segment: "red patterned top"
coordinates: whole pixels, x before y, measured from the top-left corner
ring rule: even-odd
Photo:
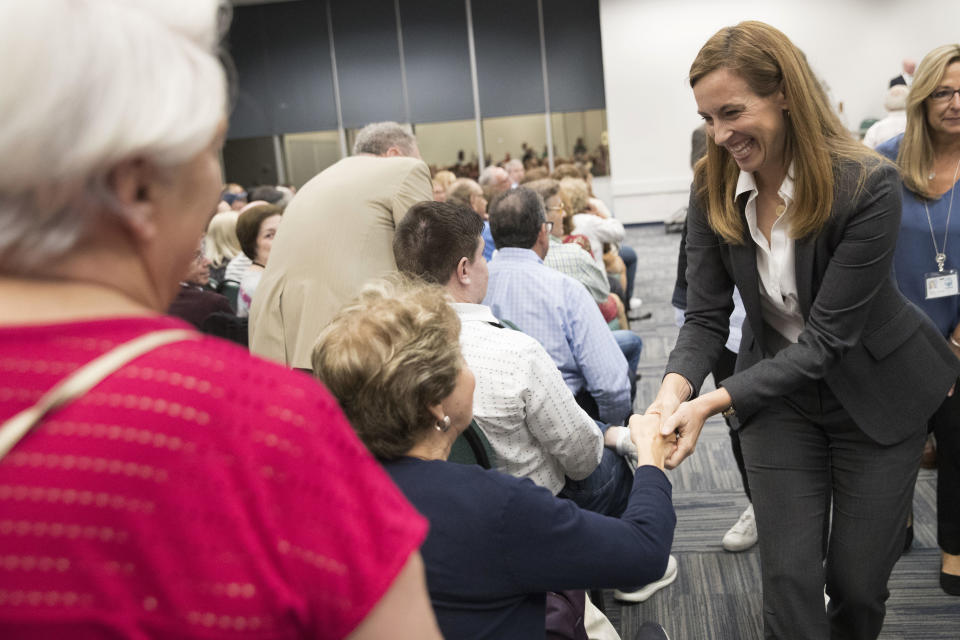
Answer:
[[[133,361],[72,404],[51,415],[0,461],[0,638],[341,638],[349,634],[374,606],[426,535],[426,525],[355,436],[332,397],[313,379],[258,359],[227,342],[208,338],[165,345]],[[0,422],[29,406],[68,373],[112,347],[151,330],[190,327],[173,318],[118,318],[66,324],[0,328]]]

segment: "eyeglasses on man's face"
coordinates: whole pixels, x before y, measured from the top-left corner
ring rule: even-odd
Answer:
[[[941,87],[930,94],[929,99],[931,103],[946,103],[952,101],[954,94],[960,94],[960,89],[954,89],[943,87]]]
[[[565,212],[566,210],[564,205],[563,204],[559,204],[554,206],[548,207],[547,211],[556,211]]]

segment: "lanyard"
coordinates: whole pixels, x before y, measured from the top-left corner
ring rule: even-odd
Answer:
[[[957,179],[960,174],[960,160],[958,162],[953,179],[950,194],[942,251],[938,247],[927,202],[924,199],[924,205],[935,253],[935,259],[937,263],[939,272],[943,273],[946,257],[946,248],[949,231],[949,223],[952,210],[954,191],[955,193]]]

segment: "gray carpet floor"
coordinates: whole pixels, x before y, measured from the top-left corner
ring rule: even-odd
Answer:
[[[762,637],[762,603],[759,556],[756,548],[736,554],[723,551],[720,538],[737,519],[747,503],[731,451],[725,423],[718,417],[711,419],[703,431],[694,455],[668,474],[673,485],[675,507],[678,519],[673,550],[679,561],[678,579],[644,603],[625,605],[614,601],[610,591],[604,594],[606,613],[625,640],[632,640],[645,619],[661,623],[673,640],[713,639],[748,640]],[[947,596],[939,589],[939,551],[936,545],[936,471],[921,470],[914,501],[915,539],[912,551],[901,558],[892,575],[884,629],[880,637],[885,640],[914,639],[960,639],[960,598]],[[632,329],[643,338],[644,346],[640,369],[643,375],[634,408],[641,412],[654,397],[669,353],[676,341],[677,331],[670,299],[675,279],[679,234],[665,234],[662,224],[629,227],[626,242],[637,250],[639,261],[634,293],[653,318],[632,322]],[[704,388],[713,388],[709,378]]]

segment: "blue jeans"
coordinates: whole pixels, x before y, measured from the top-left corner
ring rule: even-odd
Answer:
[[[617,342],[627,361],[628,367],[628,378],[630,383],[631,393],[631,402],[634,400],[636,392],[636,373],[642,350],[642,340],[640,336],[628,330],[618,330],[612,332]]]
[[[558,497],[569,499],[582,508],[598,513],[614,517],[620,517],[626,508],[633,484],[633,475],[625,459],[605,446],[600,464],[587,478],[577,481],[567,478],[564,488],[559,492]],[[600,429],[606,429],[605,425]]]

